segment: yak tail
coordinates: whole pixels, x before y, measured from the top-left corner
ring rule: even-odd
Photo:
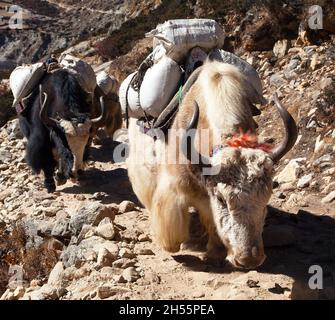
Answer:
[[[246,80],[244,76],[236,66],[216,61],[212,61],[205,64],[199,80],[201,85],[203,94],[206,102],[206,111],[209,122],[217,128],[220,129],[224,129],[228,123],[233,126],[235,124],[244,123],[252,117],[250,110],[246,105]]]

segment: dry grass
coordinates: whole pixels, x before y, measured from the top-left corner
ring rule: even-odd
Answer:
[[[8,271],[10,267],[17,265],[22,267],[23,271],[23,280],[29,282],[34,279],[38,279],[45,280],[56,263],[57,263],[58,259],[56,251],[49,249],[45,243],[37,246],[27,246],[27,235],[24,226],[20,224],[13,226],[11,231],[4,225],[0,225],[0,296],[6,289],[9,279]]]

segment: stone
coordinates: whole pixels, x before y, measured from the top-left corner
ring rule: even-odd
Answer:
[[[9,189],[5,190],[0,192],[0,203],[3,203],[6,199],[7,198],[11,196],[13,192],[13,190]]]
[[[306,198],[304,195],[300,194],[294,194],[294,193],[290,195],[288,199],[285,203],[285,205],[287,208],[294,207],[304,207],[307,205],[306,202]]]
[[[155,255],[154,253],[151,249],[143,248],[144,249],[139,249],[136,253],[139,255]]]
[[[325,197],[320,201],[325,204],[332,203],[335,199],[335,191],[330,192],[326,197]]]
[[[316,139],[314,150],[314,153],[318,153],[319,152],[323,149],[325,144],[323,139],[322,138],[320,134]]]
[[[60,261],[59,261],[52,270],[49,275],[48,282],[46,282],[50,285],[57,285],[61,284],[63,277],[64,267],[62,262]]]
[[[294,159],[290,161],[285,167],[274,179],[276,181],[281,184],[286,183],[291,183],[296,181],[299,175],[302,171],[301,165]]]
[[[108,267],[112,266],[112,265],[116,258],[116,256],[115,256],[105,248],[101,248],[99,251],[97,259],[97,265],[99,268]]]
[[[298,59],[292,59],[289,63],[287,67],[288,70],[291,71],[296,70],[300,63],[300,60]]]
[[[20,286],[16,288],[13,293],[13,296],[15,300],[18,300],[23,297],[25,293],[25,289],[22,287]]]
[[[296,189],[294,184],[291,182],[287,183],[284,183],[280,185],[280,189],[284,192],[293,191]]]
[[[119,246],[116,244],[110,241],[106,241],[102,243],[99,247],[100,250],[101,246],[103,248],[105,248],[112,254],[116,257],[119,255]]]
[[[323,193],[328,193],[332,191],[335,191],[335,182],[332,182],[330,183],[324,188]]]
[[[67,268],[71,266],[75,266],[80,267],[84,264],[85,260],[85,255],[88,251],[93,250],[97,253],[99,251],[104,241],[101,237],[94,236],[87,239],[83,239],[79,244],[72,243],[62,252],[61,257],[65,267]]]
[[[264,227],[263,236],[264,246],[267,247],[278,247],[291,246],[295,244],[295,239],[294,230],[291,228],[287,226],[273,225],[267,225]]]
[[[8,122],[6,131],[7,131],[9,141],[10,140],[14,140],[23,139],[23,135],[20,128],[19,121],[18,119],[11,120],[13,121]]]
[[[323,78],[319,81],[318,86],[321,90],[323,90],[330,86],[333,82],[332,78],[326,77],[327,78]]]
[[[51,232],[51,235],[55,237],[62,238],[70,239],[71,237],[71,233],[69,229],[69,219],[59,218],[58,218],[55,223]]]
[[[319,65],[318,59],[318,55],[316,52],[312,57],[310,65],[310,67],[313,71],[316,70],[316,69]]]
[[[136,263],[136,261],[129,259],[125,258],[121,258],[113,262],[113,267],[117,268],[124,269],[131,267],[134,267]]]
[[[35,291],[30,294],[32,300],[55,300],[59,298],[58,292],[57,288],[52,285],[48,284],[44,284],[39,290]]]
[[[78,243],[82,241],[83,239],[87,239],[96,235],[95,229],[96,228],[90,225],[84,224],[78,236]]]
[[[276,193],[275,191],[275,196],[279,199],[284,200],[282,199],[286,199],[286,195],[282,192],[281,191],[277,191]]]
[[[128,282],[134,282],[141,277],[139,275],[136,271],[134,267],[130,267],[126,269],[125,269],[122,274],[123,278]]]
[[[287,83],[285,79],[280,75],[278,74],[273,74],[272,76],[271,74],[270,81],[270,85],[275,86],[277,88],[281,87],[282,86]]]
[[[135,257],[135,255],[130,249],[126,248],[121,248],[123,249],[120,249],[119,253],[119,257],[122,258],[128,258],[130,259]]]
[[[115,275],[114,277],[113,275],[113,280],[117,283],[125,283],[127,282],[122,275]]]
[[[313,177],[313,176],[312,172],[311,174],[305,175],[298,180],[297,187],[300,188],[304,188],[309,186],[312,181]]]
[[[11,162],[12,158],[12,153],[9,151],[2,149],[0,149],[0,164],[7,164],[5,163],[9,164]]]
[[[111,285],[104,285],[100,287],[99,287],[97,291],[97,294],[100,299],[106,299],[116,294],[117,293]]]
[[[97,202],[86,204],[81,207],[76,214],[71,217],[69,225],[70,229],[75,235],[79,234],[84,224],[88,224],[90,225],[97,226],[100,222],[102,220],[107,217],[112,221],[114,221],[117,210],[114,206],[106,206],[101,204]]]
[[[115,271],[111,266],[107,266],[100,269],[100,274],[110,275],[114,273]]]
[[[133,202],[129,201],[124,201],[120,203],[119,208],[119,213],[123,214],[128,212],[135,211],[133,210],[137,207],[136,206]]]
[[[0,298],[0,300],[15,300],[13,292],[9,289],[7,289]]]
[[[101,237],[107,240],[113,240],[116,234],[113,223],[111,222],[109,218],[104,218],[99,224],[97,228],[96,229],[96,234]]]
[[[282,39],[284,40],[278,40],[275,44],[273,50],[274,55],[278,58],[280,58],[284,57],[287,53],[290,47],[290,42],[286,39]]]
[[[151,241],[150,237],[148,235],[142,234],[138,236],[138,241],[141,242]]]
[[[326,154],[322,156],[313,162],[313,164],[314,166],[325,167],[325,165],[330,165],[328,166],[332,165],[332,159],[330,154]]]

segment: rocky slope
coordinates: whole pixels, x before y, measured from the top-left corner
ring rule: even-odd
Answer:
[[[269,102],[257,119],[262,140],[274,143],[280,140],[282,132],[279,118],[271,101],[272,93],[277,92],[299,125],[299,137],[295,147],[276,168],[274,193],[271,199],[264,234],[267,258],[263,266],[256,271],[245,272],[234,270],[228,265],[218,267],[202,261],[203,243],[194,233],[191,244],[186,245],[181,252],[171,255],[158,248],[151,234],[148,214],[137,201],[128,179],[125,164],[113,162],[112,151],[117,144],[107,140],[91,149],[92,159],[79,186],[69,182],[52,195],[44,193],[42,180],[32,175],[24,160],[24,143],[16,120],[8,122],[0,131],[0,238],[0,294],[4,300],[21,299],[290,299],[335,299],[335,293],[335,117],[335,38],[329,34],[314,45],[312,40],[302,46],[296,45],[297,23],[285,24],[285,29],[270,21],[269,10],[249,11],[242,7],[225,15],[226,5],[219,1],[154,1],[147,6],[138,2],[127,2],[127,9],[120,9],[126,2],[116,0],[114,4],[130,19],[124,23],[122,31],[111,31],[98,50],[105,49],[102,56],[91,50],[91,36],[101,36],[93,33],[69,50],[106,69],[121,79],[135,69],[151,48],[151,41],[142,37],[162,17],[173,17],[173,11],[177,17],[211,15],[224,24],[231,35],[226,46],[234,48],[240,55],[257,68],[263,80],[265,95]],[[91,19],[97,19],[101,11],[110,11],[111,1],[85,0],[81,14],[89,10]],[[321,265],[323,272],[323,290],[308,289],[309,269],[311,265]],[[78,2],[69,0],[45,4],[45,12],[57,5],[50,13],[64,18]],[[251,32],[254,19],[258,19],[257,30],[272,30],[272,36],[265,41],[265,34]],[[288,8],[276,18],[285,19],[301,9],[297,6]],[[13,267],[18,268],[19,277],[11,277]],[[107,59],[112,59],[107,64],[99,65]],[[235,27],[244,20],[240,30]],[[33,0],[30,9],[35,10]],[[75,39],[71,45],[83,39]]]

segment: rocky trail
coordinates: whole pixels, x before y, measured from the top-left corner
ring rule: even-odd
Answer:
[[[177,254],[171,255],[157,247],[151,234],[148,214],[137,202],[130,185],[124,163],[113,164],[112,154],[114,143],[107,140],[100,146],[94,146],[92,153],[95,163],[90,163],[79,186],[70,182],[59,188],[56,194],[50,195],[43,190],[42,181],[32,176],[23,162],[23,141],[11,140],[5,148],[1,147],[1,165],[0,220],[9,225],[21,220],[25,221],[28,237],[37,243],[44,242],[61,259],[46,278],[32,280],[4,293],[2,299],[208,299],[335,299],[334,281],[335,231],[335,211],[326,207],[306,204],[301,208],[292,208],[288,212],[276,205],[278,198],[275,194],[271,203],[264,233],[267,258],[263,266],[256,271],[238,271],[227,265],[218,267],[208,264],[201,259],[205,249],[203,239],[194,237],[188,246]],[[308,290],[309,267],[316,264],[322,266],[324,274],[324,290]],[[7,132],[3,129],[0,139],[7,139]]]
[[[89,61],[97,68],[106,69],[120,81],[136,69],[151,48],[151,40],[144,39],[144,31],[149,31],[159,15],[161,21],[177,16],[213,17],[225,25],[230,38],[238,41],[229,47],[256,68],[262,78],[265,96],[269,102],[256,119],[261,140],[274,144],[281,140],[282,128],[272,100],[273,93],[277,93],[298,124],[299,136],[295,146],[275,168],[273,196],[270,201],[263,235],[267,259],[257,270],[245,271],[234,269],[228,264],[214,265],[203,259],[206,239],[198,222],[196,213],[192,212],[191,240],[177,254],[169,254],[158,247],[150,229],[150,218],[133,193],[124,162],[114,163],[113,151],[120,143],[101,138],[101,143],[92,146],[90,160],[79,183],[68,182],[52,194],[45,193],[42,177],[33,176],[24,159],[24,142],[15,116],[9,107],[11,103],[7,80],[0,81],[0,296],[2,300],[33,299],[89,300],[112,299],[301,299],[335,299],[335,50],[335,36],[329,35],[316,42],[297,43],[297,23],[286,24],[287,30],[282,30],[283,21],[294,12],[287,9],[274,17],[266,10],[251,11],[247,20],[235,12],[222,18],[225,7],[222,1],[205,2],[152,1],[150,6],[141,1],[135,2],[114,1],[116,7],[119,2],[122,13],[111,23],[110,1],[84,0],[80,5],[91,9],[84,9],[69,17],[77,6],[76,1],[66,0],[57,3],[60,20],[45,15],[43,22],[53,30],[44,51],[40,49],[44,31],[37,38],[27,55],[22,55],[10,42],[16,40],[23,52],[30,42],[28,36],[7,34],[0,52],[4,56],[20,62],[40,58],[51,52],[67,51]],[[321,271],[322,289],[310,289],[311,279],[316,269]],[[85,19],[88,15],[96,31],[88,32],[89,27],[80,24],[78,18]],[[103,39],[100,43],[106,50],[102,52],[90,40],[103,34]],[[65,20],[69,22],[61,37],[57,32]],[[47,1],[46,8],[55,7],[54,1]],[[263,30],[271,33],[272,37],[264,37]],[[99,14],[104,17],[99,30]]]

